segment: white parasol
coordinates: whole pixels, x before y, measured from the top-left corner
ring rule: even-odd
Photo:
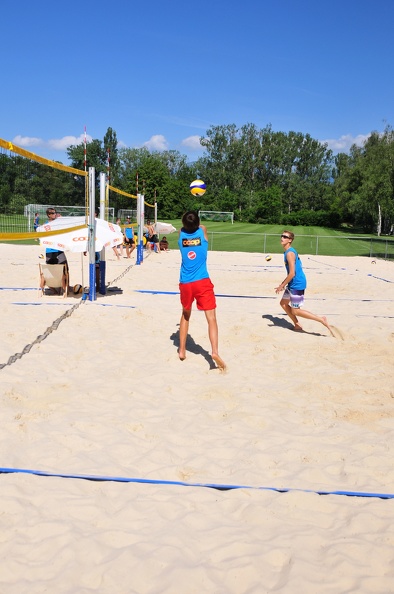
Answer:
[[[159,221],[154,224],[155,232],[159,234],[170,234],[176,231],[176,229],[172,224],[168,223],[160,222]]]
[[[170,234],[176,231],[176,229],[172,224],[159,221],[153,224],[152,225],[153,229],[156,234],[162,234],[160,235]],[[144,232],[148,232],[148,228],[149,227],[145,226],[143,228]]]
[[[46,232],[60,230],[86,225],[84,229],[72,230],[56,235],[52,235],[40,237],[40,246],[47,248],[56,249],[61,251],[82,252],[88,251],[88,228],[85,217],[60,217],[37,228],[37,232]],[[117,225],[104,220],[95,218],[96,233],[95,240],[95,251],[100,251],[104,248],[117,246],[123,243],[123,237],[121,228]]]

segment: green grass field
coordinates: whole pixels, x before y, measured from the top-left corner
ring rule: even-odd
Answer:
[[[317,255],[360,256],[394,259],[394,237],[379,237],[360,233],[354,230],[337,230],[318,227],[306,227],[301,226],[290,228],[295,234],[294,246],[300,253]],[[267,254],[282,253],[279,237],[284,228],[277,225],[265,225],[237,222],[221,222],[203,221],[208,230],[209,244],[209,249],[215,251],[227,251],[254,252]],[[23,215],[11,217],[0,215],[0,232],[20,232],[27,231],[26,219]],[[178,232],[167,236],[170,249],[177,249]],[[181,219],[163,221],[173,224],[178,231],[181,226]],[[29,240],[20,240],[20,244],[33,244],[36,242]]]
[[[362,234],[318,227],[305,227],[301,226],[291,228],[295,235],[294,245],[300,253],[325,255],[358,256],[376,257],[394,259],[394,237],[378,237],[367,234]],[[283,230],[283,226],[273,225],[265,225],[235,222],[232,226],[230,222],[203,222],[207,228],[209,240],[209,249],[215,251],[234,251],[263,253],[267,254],[282,253],[280,241],[280,235]],[[177,248],[177,232],[167,236],[171,250]],[[181,226],[181,219],[168,221],[178,230]]]

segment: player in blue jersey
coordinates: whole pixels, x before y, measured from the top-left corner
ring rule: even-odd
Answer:
[[[183,361],[186,357],[186,342],[193,301],[196,300],[197,309],[204,311],[208,325],[208,331],[212,352],[212,358],[220,370],[225,370],[226,366],[218,352],[218,328],[216,316],[216,302],[213,285],[209,277],[207,266],[208,238],[205,226],[200,225],[200,220],[196,211],[187,211],[182,218],[182,227],[179,233],[178,244],[182,258],[179,287],[182,312],[180,323],[178,356]]]
[[[291,246],[294,239],[294,233],[285,230],[281,235],[281,244],[284,251],[284,261],[287,273],[285,280],[279,286],[275,288],[275,292],[278,293],[285,290],[280,303],[281,306],[292,321],[294,325],[294,330],[302,332],[302,328],[297,317],[301,317],[319,322],[325,326],[330,332],[333,337],[333,332],[325,316],[318,316],[310,312],[303,309],[304,299],[304,295],[307,283],[300,258],[297,251]]]

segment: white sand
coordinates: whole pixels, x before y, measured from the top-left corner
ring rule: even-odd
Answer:
[[[147,479],[153,483],[102,482],[19,473],[0,473],[0,592],[6,594],[37,593],[164,594],[259,594],[275,592],[295,594],[390,593],[394,587],[394,500],[372,497],[316,494],[320,491],[394,494],[394,263],[360,258],[301,256],[308,280],[305,308],[327,318],[344,340],[332,338],[323,325],[302,319],[305,333],[292,332],[273,289],[285,278],[282,254],[274,255],[268,265],[260,254],[209,253],[209,268],[217,296],[221,355],[229,367],[224,375],[211,363],[205,315],[195,310],[191,318],[188,358],[182,362],[177,357],[177,336],[180,313],[178,282],[180,257],[177,251],[151,255],[138,267],[134,259],[117,261],[111,252],[107,252],[107,281],[123,290],[81,304],[26,355],[0,370],[1,400],[0,465],[5,468],[45,471],[49,473]],[[1,321],[0,365],[30,344],[68,310],[80,303],[80,297],[37,296],[40,246],[0,245],[0,287]],[[80,255],[68,254],[72,284],[82,282]],[[248,486],[226,491],[200,486],[184,486],[178,483]]]

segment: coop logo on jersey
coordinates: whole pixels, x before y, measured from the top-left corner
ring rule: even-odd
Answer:
[[[197,238],[191,239],[183,238],[182,241],[182,245],[183,247],[187,247],[200,246],[201,244],[201,238]]]
[[[190,260],[194,260],[196,257],[196,252],[192,251],[189,251],[187,255],[188,259]]]

